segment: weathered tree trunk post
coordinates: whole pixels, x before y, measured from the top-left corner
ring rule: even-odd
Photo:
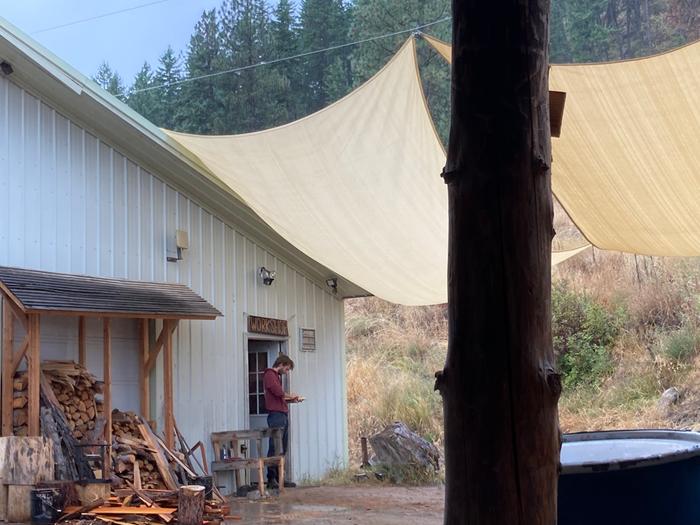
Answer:
[[[452,121],[444,178],[449,187],[449,255],[448,274],[449,346],[445,369],[437,375],[436,387],[444,398],[446,469],[446,524],[555,524],[559,446],[557,407],[560,385],[552,353],[550,307],[550,251],[553,234],[550,165],[551,160],[548,97],[548,0],[489,2],[470,0],[453,0]]]
[[[205,503],[205,487],[198,485],[184,485],[179,488],[178,499],[178,522],[182,525],[201,525],[203,519],[203,515]]]

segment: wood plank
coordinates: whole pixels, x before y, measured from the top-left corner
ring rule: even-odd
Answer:
[[[171,451],[174,447],[174,440],[175,436],[174,423],[173,377],[172,342],[172,335],[174,330],[177,325],[175,321],[169,321],[170,325],[166,337],[164,347],[163,373],[164,375],[164,420],[165,446]]]
[[[8,436],[0,438],[0,479],[4,485],[33,485],[37,483],[54,479],[54,464],[52,443],[50,439],[42,437],[29,437]]]
[[[10,436],[13,432],[13,370],[12,366],[14,353],[14,317],[11,310],[8,305],[10,300],[3,294],[2,299],[3,313],[2,355],[2,436]]]
[[[64,515],[57,521],[60,522],[70,520],[78,517],[83,513],[88,512],[94,509],[102,506],[106,502],[102,499],[98,499],[86,505],[79,507],[66,507],[64,510]]]
[[[140,391],[140,408],[141,416],[148,420],[150,419],[150,396],[149,373],[147,366],[149,355],[149,345],[150,341],[149,326],[149,319],[141,319],[140,324],[139,351],[141,362],[139,369]]]
[[[160,515],[158,514],[169,515],[175,513],[177,509],[154,506],[150,508],[146,506],[128,507],[119,506],[119,507],[100,506],[89,511],[89,514],[93,514],[98,515],[102,514],[109,515]]]
[[[28,327],[27,314],[26,310],[21,301],[17,298],[15,294],[11,291],[0,281],[0,290],[4,291],[4,295],[8,300],[8,306],[15,316],[22,324],[25,331],[28,331]]]
[[[173,490],[177,490],[178,486],[162,453],[156,437],[149,426],[140,419],[137,425],[143,438],[151,448],[159,452],[152,455],[167,489]]]
[[[40,427],[40,381],[41,367],[40,344],[40,316],[37,314],[29,314],[29,333],[28,368],[28,436],[38,436],[41,434]]]
[[[172,334],[177,325],[177,321],[172,319],[165,319],[159,335],[153,348],[150,352],[148,359],[145,364],[146,372],[150,373],[156,362],[159,352],[164,345],[168,336]]]
[[[111,385],[112,379],[111,370],[112,352],[111,329],[111,319],[107,317],[103,319],[103,415],[106,421],[104,436],[107,447],[105,452],[106,456],[104,464],[105,468],[105,478],[108,478],[111,471],[111,456],[112,434],[112,400]]]
[[[85,316],[80,316],[78,322],[78,360],[80,365],[86,366],[86,321]]]
[[[7,521],[13,523],[29,523],[31,520],[31,492],[34,488],[34,485],[8,485],[7,511],[6,514]]]
[[[72,317],[81,316],[93,318],[103,318],[107,316],[114,318],[141,319],[161,319],[166,320],[170,319],[179,320],[215,320],[217,316],[213,315],[179,314],[175,313],[163,312],[123,311],[97,310],[67,310],[64,308],[33,308],[28,310],[28,313],[36,313],[44,315],[48,315],[66,317]]]
[[[164,452],[184,470],[186,474],[193,478],[198,475],[188,466],[183,462],[172,452],[172,448],[167,446],[160,437],[156,436],[157,441],[163,448]]]
[[[16,372],[20,364],[22,359],[24,358],[29,347],[29,334],[27,333],[18,351],[15,352],[13,356],[11,368],[12,373]]]

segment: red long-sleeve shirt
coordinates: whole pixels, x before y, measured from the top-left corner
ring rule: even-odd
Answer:
[[[263,375],[263,381],[265,401],[265,407],[268,412],[279,412],[288,413],[288,405],[285,399],[285,392],[282,385],[281,379],[281,375],[272,368],[267,368]]]

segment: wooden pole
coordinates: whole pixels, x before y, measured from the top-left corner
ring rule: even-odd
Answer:
[[[172,347],[172,334],[177,321],[171,320],[165,320],[170,325],[164,328],[166,335],[164,346],[163,366],[164,382],[164,420],[165,442],[167,447],[172,450],[174,449],[174,412],[173,389],[173,376]]]
[[[78,352],[79,364],[86,367],[86,341],[85,320],[85,316],[80,316],[78,322]]]
[[[40,384],[41,370],[40,341],[40,314],[29,314],[29,341],[27,353],[28,361],[28,436],[41,436],[40,419]]]
[[[14,319],[13,314],[8,304],[9,300],[3,293],[2,298],[3,329],[2,338],[2,402],[2,436],[10,436],[13,432],[13,375],[14,371],[12,367],[14,354]]]
[[[149,355],[149,319],[142,319],[140,322],[140,337],[139,341],[140,349],[141,361],[139,377],[140,381],[140,409],[141,415],[146,421],[150,420],[150,400],[149,377],[149,372],[147,366]]]
[[[448,298],[449,325],[447,358],[444,370],[435,377],[444,401],[446,468],[445,524],[486,524],[551,525],[557,522],[557,474],[560,444],[556,406],[561,388],[552,350],[550,299],[550,251],[553,234],[550,168],[551,159],[548,99],[548,0],[493,2],[453,0],[452,116],[446,168],[443,175],[448,187],[449,219]]]
[[[111,383],[111,364],[112,356],[111,325],[111,318],[103,318],[103,379],[104,383],[103,398],[103,415],[105,419],[105,426],[104,437],[107,445],[106,452],[106,457],[104,462],[105,472],[105,477],[108,477],[111,469],[112,420],[112,406]]]

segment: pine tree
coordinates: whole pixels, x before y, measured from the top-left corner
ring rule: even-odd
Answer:
[[[146,61],[136,76],[134,82],[129,90],[126,102],[133,109],[148,119],[154,122],[158,117],[155,113],[158,107],[157,98],[157,90],[150,90],[154,85],[154,74],[149,64]],[[145,91],[141,90],[148,89]]]
[[[450,0],[358,0],[355,5],[351,36],[351,40],[360,40],[392,32],[403,31],[450,17]],[[450,94],[449,66],[426,44],[419,40],[418,47],[419,69],[424,91],[438,132],[445,144],[449,130]],[[391,58],[411,34],[403,33],[395,36],[371,41],[357,46],[352,57],[354,84],[359,85],[377,72]],[[429,27],[425,31],[438,38],[449,41],[451,37],[451,28],[449,20]]]
[[[320,50],[336,45],[347,43],[350,24],[352,17],[352,4],[346,4],[341,0],[304,0],[301,8],[300,27],[300,39],[301,49],[306,52]],[[333,101],[330,92],[336,97],[348,92],[351,87],[351,77],[338,73],[344,71],[349,73],[349,52],[346,48],[335,51],[328,51],[305,57],[301,67],[303,83],[305,89],[304,104],[306,113],[314,112],[326,106]]]
[[[120,75],[115,71],[113,71],[107,62],[103,61],[99,67],[97,73],[92,78],[98,85],[116,97],[123,101],[126,99],[126,90]]]
[[[212,134],[225,132],[222,90],[222,79],[219,75],[190,81],[182,84],[181,101],[177,113],[177,124],[179,128],[191,133]],[[210,11],[204,11],[191,36],[185,63],[187,78],[193,78],[211,74],[223,69],[224,65],[222,61],[219,38],[219,27],[216,13],[214,9]]]
[[[241,69],[225,76],[224,82],[226,117],[225,125],[228,132],[248,132],[267,128],[282,120],[285,111],[275,103],[280,91],[287,88],[284,79],[272,66],[248,67],[271,59],[272,37],[269,14],[265,0],[228,0],[224,4],[220,13],[222,30],[223,62],[227,69]]]
[[[175,53],[170,45],[159,59],[159,65],[154,76],[153,82],[156,87],[153,91],[155,95],[156,105],[153,116],[154,123],[161,127],[169,129],[176,129],[176,117],[180,103],[180,95],[182,87],[179,81],[183,79],[181,70],[180,59]]]
[[[272,55],[275,60],[293,56],[299,53],[300,49],[299,44],[298,23],[294,14],[294,5],[288,0],[280,0],[274,12],[274,17],[271,21],[271,27],[273,51]],[[282,78],[285,87],[278,92],[277,105],[285,111],[281,117],[282,121],[286,122],[301,118],[303,109],[300,98],[303,91],[301,74],[299,69],[300,59],[279,62],[275,67],[277,72]]]

